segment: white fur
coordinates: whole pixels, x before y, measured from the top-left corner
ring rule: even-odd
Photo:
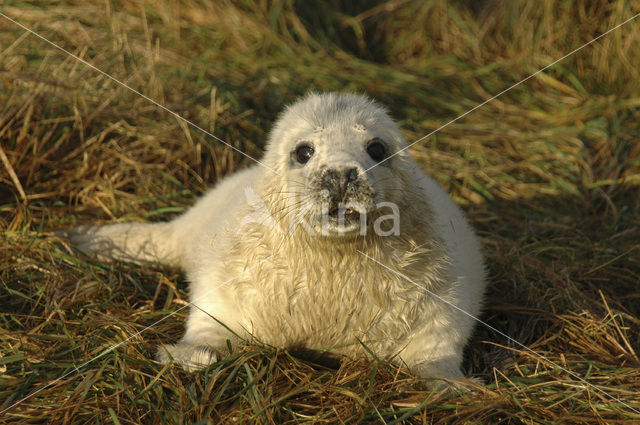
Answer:
[[[184,214],[168,224],[120,224],[98,227],[82,227],[63,232],[82,249],[103,258],[177,265],[186,269],[193,304],[187,321],[185,334],[178,344],[160,347],[158,357],[163,363],[173,358],[191,371],[215,361],[215,352],[225,352],[226,340],[235,340],[228,328],[242,337],[254,336],[265,343],[284,348],[327,349],[338,354],[363,355],[362,341],[380,357],[404,362],[415,372],[424,377],[460,377],[461,354],[474,326],[473,320],[410,282],[361,255],[359,250],[474,316],[479,313],[485,284],[485,273],[479,243],[459,208],[433,180],[423,174],[404,151],[365,173],[375,162],[366,154],[366,141],[379,136],[394,153],[406,145],[395,124],[381,108],[361,95],[311,94],[288,108],[274,126],[263,161],[281,175],[256,165],[224,179]],[[317,215],[319,203],[300,217],[307,225],[290,226],[290,218],[300,211],[300,205],[290,201],[310,195],[310,182],[326,168],[341,169],[346,166],[356,168],[361,183],[373,189],[375,202],[388,201],[398,205],[400,212],[400,235],[380,236],[369,230],[365,236],[354,233],[320,235]],[[313,144],[316,153],[306,165],[296,164],[290,153],[302,139]],[[261,206],[250,199],[260,200],[271,215],[271,221],[247,220]]]

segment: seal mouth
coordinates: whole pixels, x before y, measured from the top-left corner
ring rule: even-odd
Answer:
[[[330,220],[339,220],[342,216],[345,221],[359,221],[361,216],[360,212],[354,209],[348,207],[340,206],[336,206],[328,211],[328,216]]]
[[[364,234],[369,223],[369,215],[367,211],[354,208],[353,206],[347,206],[341,204],[333,206],[320,217],[320,222],[328,227],[323,227],[323,234],[340,234],[345,235],[355,233],[359,233]]]

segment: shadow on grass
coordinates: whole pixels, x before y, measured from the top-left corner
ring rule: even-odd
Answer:
[[[605,328],[612,319],[628,327],[621,335],[613,335],[623,347],[625,338],[629,345],[625,350],[612,349],[610,361],[618,354],[634,363],[638,361],[628,354],[640,350],[640,245],[640,185],[620,185],[608,191],[592,190],[590,196],[552,195],[514,201],[496,200],[468,207],[467,212],[484,243],[489,275],[489,284],[482,319],[519,342],[545,354],[577,354],[586,358],[601,357],[596,346],[589,350],[589,329],[583,329],[585,341],[565,341],[565,326],[584,321],[584,327]],[[499,368],[518,354],[502,347],[509,347],[521,352],[517,345],[479,323],[465,355],[465,372],[491,377],[493,367]]]

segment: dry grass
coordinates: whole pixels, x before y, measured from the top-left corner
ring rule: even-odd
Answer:
[[[177,339],[183,330],[184,311],[105,352],[186,303],[186,287],[179,272],[94,262],[44,232],[76,224],[134,220],[165,221],[180,212],[217,179],[252,162],[0,17],[0,312],[0,410],[36,391],[40,392],[0,415],[0,423],[354,423],[631,423],[639,420],[640,388],[640,39],[640,20],[632,22],[413,147],[414,158],[462,204],[483,240],[492,279],[483,320],[618,399],[614,401],[480,325],[466,355],[465,371],[487,383],[473,392],[457,395],[433,394],[405,370],[376,360],[322,366],[252,342],[202,373],[188,374],[175,367],[163,368],[149,359],[156,344]],[[66,1],[39,2],[13,1],[0,5],[0,10],[251,155],[259,158],[269,126],[283,106],[308,90],[351,90],[369,93],[388,106],[410,141],[418,138],[640,11],[636,3],[625,1],[427,1],[390,1],[360,9],[336,1],[232,3],[183,0]],[[101,358],[79,367],[102,352]]]

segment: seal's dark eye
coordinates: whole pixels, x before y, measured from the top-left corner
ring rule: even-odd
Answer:
[[[308,162],[313,155],[314,154],[314,150],[311,146],[303,144],[297,147],[294,153],[295,158],[300,164],[304,164]]]
[[[377,162],[383,161],[387,156],[387,150],[385,145],[381,138],[374,138],[368,142],[367,147],[367,152],[372,159]]]

